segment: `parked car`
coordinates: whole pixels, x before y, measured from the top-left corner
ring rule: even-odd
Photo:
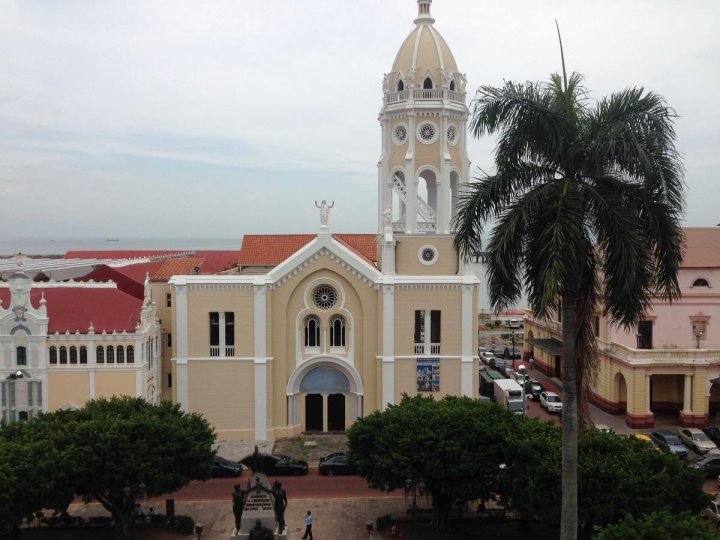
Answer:
[[[718,448],[716,444],[708,438],[708,437],[704,432],[697,428],[685,428],[678,431],[679,438],[689,447],[694,449],[698,453],[703,454],[713,450],[717,450]]]
[[[688,451],[687,447],[684,446],[681,441],[673,432],[666,430],[659,430],[651,433],[650,436],[656,443],[659,447],[668,449],[672,453],[677,455],[682,458],[687,457]]]
[[[539,400],[540,394],[545,390],[539,381],[532,379],[525,382],[525,392],[529,399],[535,400]]]
[[[306,461],[298,460],[288,456],[282,455],[261,454],[260,459],[266,475],[270,476],[291,475],[303,475],[308,473],[308,465]],[[244,457],[241,463],[250,467],[254,459],[253,455]]]
[[[632,437],[636,439],[647,443],[653,446],[654,448],[659,449],[656,442],[652,439],[649,435],[641,433],[630,433],[626,436],[631,437]]]
[[[333,476],[337,474],[357,474],[356,468],[350,464],[348,457],[345,453],[334,453],[327,456],[321,457],[319,463],[319,473],[329,476]]]
[[[504,374],[506,378],[515,380],[515,376],[516,372],[511,366],[512,365],[508,364],[503,368],[499,370]]]
[[[691,467],[704,471],[706,477],[711,477],[715,476],[720,475],[720,456],[716,454],[709,454],[704,456],[697,461],[691,464]]]
[[[508,357],[512,360],[518,360],[522,359],[522,354],[520,351],[516,351],[514,352],[510,352],[508,353]]]
[[[560,396],[554,392],[544,391],[540,393],[540,404],[546,411],[550,413],[555,412],[562,413],[562,402]]]
[[[720,448],[720,429],[716,426],[710,426],[703,429],[702,431],[707,435],[709,439],[713,442]]]
[[[506,363],[504,359],[496,357],[493,357],[490,361],[490,366],[494,369],[501,371],[505,368],[507,364]]]
[[[214,456],[211,468],[211,477],[236,477],[241,475],[241,466],[236,462],[231,461],[219,456]]]
[[[486,351],[481,353],[480,354],[480,359],[487,364],[487,363],[491,363],[495,358],[495,356],[492,352]]]

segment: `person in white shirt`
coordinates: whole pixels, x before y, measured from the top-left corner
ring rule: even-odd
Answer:
[[[305,519],[306,527],[304,534],[301,539],[305,540],[306,539],[313,540],[312,528],[313,522],[313,518],[311,513],[308,509],[307,514]]]

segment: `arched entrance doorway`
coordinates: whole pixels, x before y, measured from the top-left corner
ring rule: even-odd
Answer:
[[[625,413],[627,410],[627,386],[625,378],[619,371],[614,377],[613,392],[613,402],[611,405],[612,409],[610,412],[617,414]]]
[[[324,357],[305,362],[291,377],[288,383],[288,414],[289,424],[299,425],[302,431],[323,432],[343,432],[362,412],[362,383],[355,369],[345,361],[329,357]]]

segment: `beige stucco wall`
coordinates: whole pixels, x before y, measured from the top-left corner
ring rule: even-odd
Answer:
[[[189,406],[191,410],[202,412],[205,417],[214,426],[219,438],[229,440],[254,438],[254,399],[253,384],[247,384],[254,380],[254,362],[239,360],[190,360],[188,364],[189,396]]]
[[[460,286],[444,287],[409,287],[397,286],[395,292],[395,356],[414,356],[414,336],[415,310],[441,310],[441,356],[461,356],[461,316],[462,290]]]
[[[125,370],[109,369],[107,370],[97,370],[95,376],[95,396],[99,398],[125,395],[136,396],[136,372],[133,370]]]
[[[50,371],[47,376],[47,387],[48,399],[47,410],[52,411],[69,404],[73,404],[77,407],[82,407],[89,398],[90,392],[88,371],[82,371],[62,372]]]
[[[254,304],[252,287],[236,285],[223,285],[221,286],[193,286],[187,288],[188,316],[188,357],[193,358],[208,358],[210,354],[210,337],[209,312],[235,312],[235,357],[247,358],[254,356],[253,332],[254,324]]]
[[[153,297],[156,303],[156,312],[161,328],[161,346],[160,350],[161,358],[161,366],[160,370],[161,376],[159,391],[162,399],[172,399],[172,389],[168,387],[168,375],[172,373],[171,359],[173,356],[173,347],[168,345],[168,335],[172,336],[174,345],[173,322],[173,313],[172,304],[174,300],[171,289],[168,282],[151,282]],[[171,306],[167,306],[167,295],[171,294]]]
[[[442,275],[456,275],[458,271],[458,257],[453,245],[453,240],[451,236],[427,235],[398,235],[396,249],[396,271],[398,275],[431,275],[435,276]],[[418,252],[423,246],[433,246],[438,252],[437,262],[431,265],[425,265],[420,262]]]

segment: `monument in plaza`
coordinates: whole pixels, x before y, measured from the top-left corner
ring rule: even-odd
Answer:
[[[240,461],[252,471],[252,476],[244,490],[237,484],[232,494],[233,508],[235,519],[235,526],[231,535],[231,539],[255,540],[268,540],[272,539],[287,540],[287,536],[284,515],[287,504],[287,497],[281,483],[276,481],[271,488],[266,475],[267,468],[270,462],[275,459],[271,455],[260,453],[256,445],[254,452]]]

